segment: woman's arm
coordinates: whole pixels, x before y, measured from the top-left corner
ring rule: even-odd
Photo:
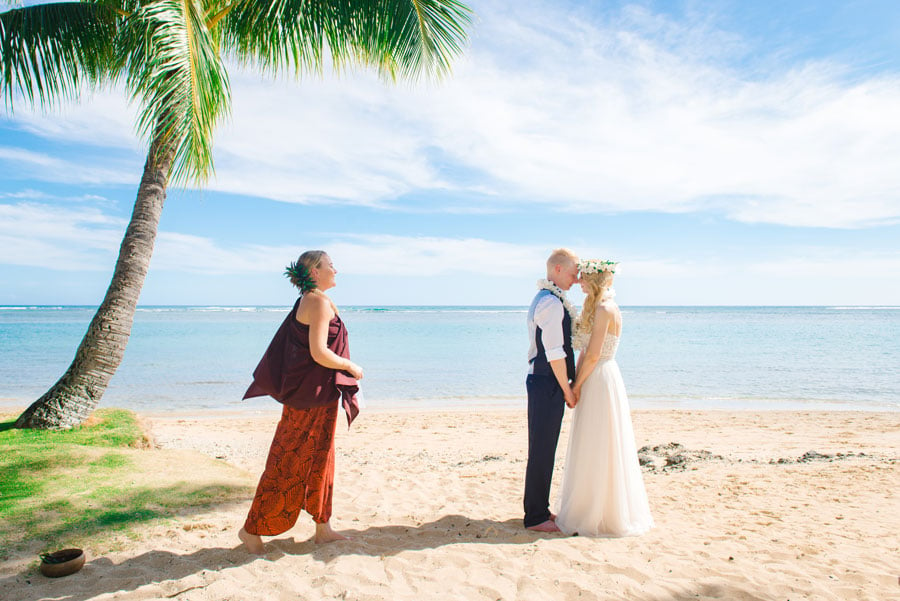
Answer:
[[[576,374],[580,372],[582,368],[582,364],[584,360],[585,352],[586,349],[579,352],[576,364]],[[576,388],[575,385],[575,381],[572,384],[573,395],[575,396],[575,402],[577,405],[580,395],[580,387]],[[575,407],[573,405],[569,407]],[[576,378],[577,381],[577,375]]]
[[[594,317],[590,339],[588,345],[579,357],[579,363],[576,374],[576,380],[573,387],[576,397],[580,397],[581,388],[588,377],[594,369],[600,358],[603,345],[609,325],[613,317],[612,312],[602,304],[598,306]]]
[[[310,294],[303,300],[305,304],[303,313],[309,318],[310,338],[310,350],[313,360],[317,363],[325,367],[349,372],[354,378],[359,379],[363,377],[362,369],[357,365],[348,359],[342,358],[327,347],[327,340],[329,325],[335,314],[328,299],[317,294]]]

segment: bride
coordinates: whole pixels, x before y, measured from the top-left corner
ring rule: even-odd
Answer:
[[[618,263],[591,260],[579,262],[582,289],[587,295],[574,339],[574,347],[580,350],[573,392],[578,400],[572,420],[556,525],[565,533],[586,536],[618,537],[643,534],[654,526],[638,460],[626,391],[615,357],[622,330],[621,312],[613,300],[614,292],[611,287]]]

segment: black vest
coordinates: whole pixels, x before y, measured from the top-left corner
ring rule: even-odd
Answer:
[[[564,310],[564,314],[562,323],[563,341],[563,348],[566,354],[566,364],[567,376],[569,380],[574,381],[576,374],[574,354],[572,346],[572,324],[569,312]],[[553,372],[546,357],[546,354],[542,339],[542,331],[540,327],[536,327],[536,339],[537,355],[532,361],[533,366],[532,373],[536,375],[541,375],[554,376]]]

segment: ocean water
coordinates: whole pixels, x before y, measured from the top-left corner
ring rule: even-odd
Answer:
[[[634,408],[817,409],[900,410],[900,307],[623,307],[623,336],[617,358]],[[352,358],[366,369],[362,387],[367,407],[380,409],[430,407],[524,407],[527,340],[526,307],[344,307],[341,314],[350,332]],[[258,361],[289,307],[139,307],[123,362],[100,404],[149,411],[276,408],[273,399],[240,400]],[[0,405],[26,405],[41,395],[67,367],[95,309],[87,307],[0,307]]]

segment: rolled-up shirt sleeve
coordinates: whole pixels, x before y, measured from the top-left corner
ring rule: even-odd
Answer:
[[[561,301],[554,296],[549,295],[535,308],[534,319],[535,324],[542,330],[542,341],[548,362],[566,358],[566,353],[563,347],[564,342],[562,324],[565,310]]]

